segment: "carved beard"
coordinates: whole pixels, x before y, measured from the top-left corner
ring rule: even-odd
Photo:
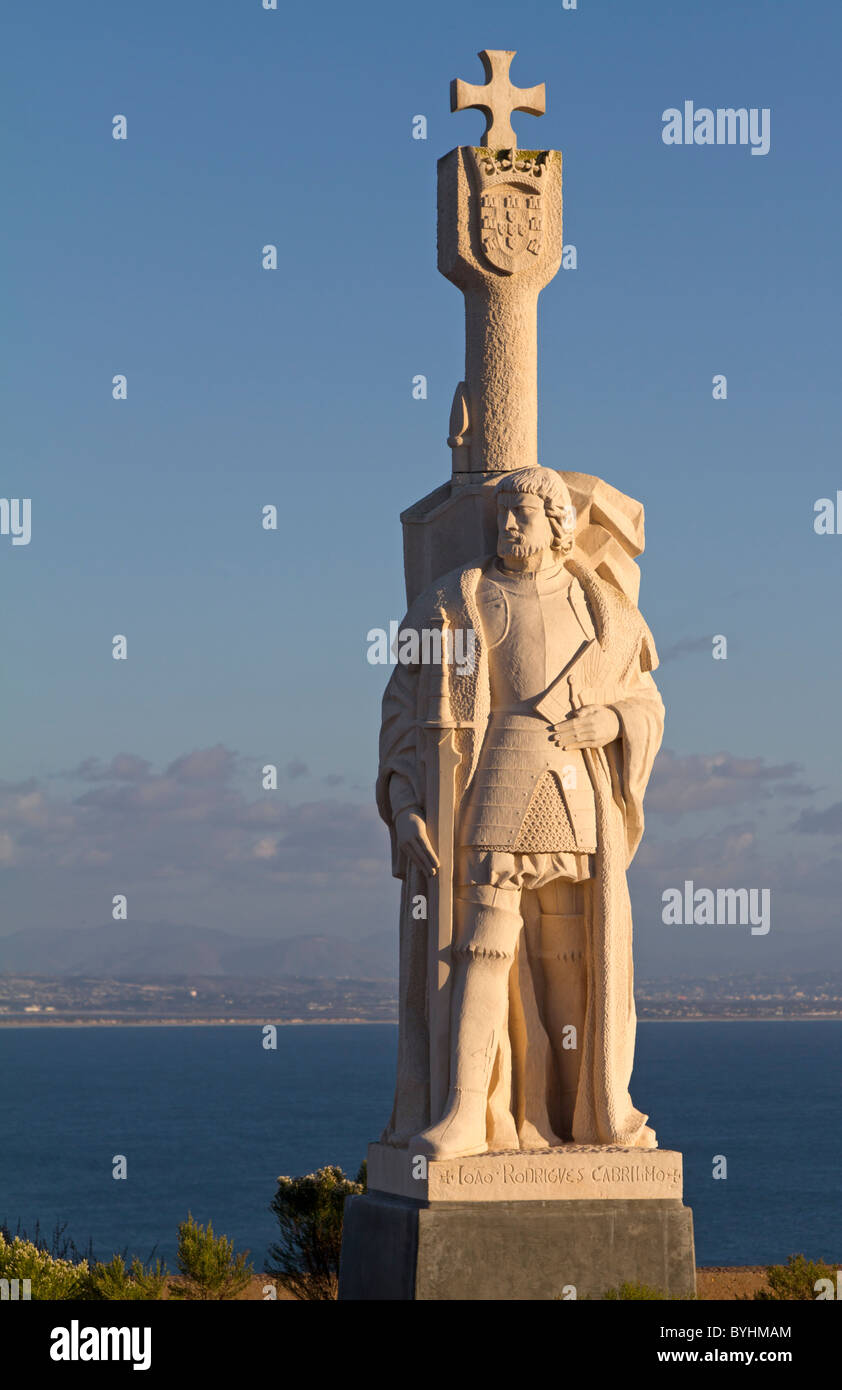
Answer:
[[[548,544],[525,544],[511,541],[504,537],[498,542],[498,554],[510,556],[519,559],[525,559],[540,553],[548,548]]]

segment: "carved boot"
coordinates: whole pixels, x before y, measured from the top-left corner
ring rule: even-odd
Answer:
[[[409,1154],[438,1158],[455,1158],[487,1152],[486,1115],[489,1084],[502,1030],[507,1018],[508,982],[521,921],[520,914],[505,907],[457,899],[458,941],[453,953],[455,962],[451,1018],[451,1088],[442,1118],[409,1141]],[[474,894],[500,898],[500,890],[475,889]]]

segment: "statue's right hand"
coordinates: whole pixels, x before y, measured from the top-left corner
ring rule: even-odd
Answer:
[[[395,820],[395,830],[398,847],[417,868],[427,877],[435,876],[439,862],[428,836],[425,822],[419,812],[406,808],[398,814]]]

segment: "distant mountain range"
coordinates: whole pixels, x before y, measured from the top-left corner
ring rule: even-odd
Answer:
[[[39,975],[52,978],[70,976],[129,981],[152,977],[165,980],[188,976],[247,978],[275,982],[292,979],[313,980],[395,981],[398,973],[397,929],[370,933],[358,939],[321,934],[266,937],[182,924],[128,921],[89,928],[31,928],[0,937],[0,974],[15,976]],[[807,997],[840,997],[842,982],[837,949],[825,955],[831,965],[804,974],[804,963],[795,952],[783,953],[774,970],[767,964],[763,974],[723,968],[716,977],[701,978],[696,971],[668,976],[642,968],[638,970],[637,991],[641,998],[683,997],[742,997],[757,992],[763,995],[773,983],[776,991],[800,984]]]
[[[171,977],[185,975],[261,977],[267,979],[290,977],[309,978],[391,980],[397,977],[397,931],[372,933],[358,940],[322,935],[259,937],[195,926],[127,921],[91,928],[36,928],[0,937],[0,973],[15,975],[82,976],[125,979],[143,976]]]

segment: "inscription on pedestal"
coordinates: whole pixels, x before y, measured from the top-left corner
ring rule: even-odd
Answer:
[[[375,1143],[369,1147],[368,1188],[428,1202],[520,1201],[616,1198],[625,1199],[681,1199],[683,1190],[682,1154],[672,1151],[569,1146],[545,1151],[485,1155],[469,1158],[428,1161],[405,1150]]]

